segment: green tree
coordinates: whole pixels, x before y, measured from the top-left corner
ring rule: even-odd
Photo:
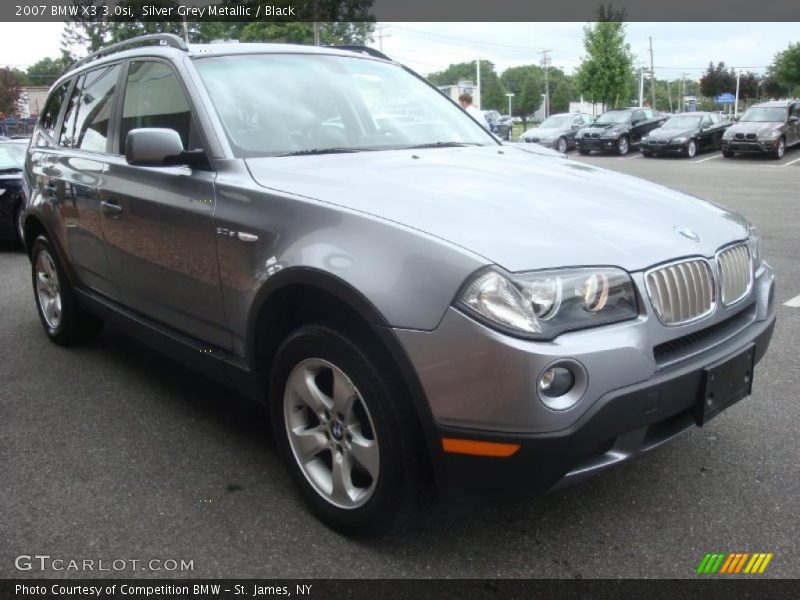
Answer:
[[[507,102],[504,89],[496,72],[494,64],[490,61],[481,59],[481,87],[480,108],[484,110],[497,110],[503,113]],[[475,61],[452,64],[442,71],[429,74],[427,78],[431,83],[438,86],[451,85],[467,80],[474,83],[477,75],[477,67]]]
[[[624,11],[614,11],[609,4],[608,8],[601,6],[598,12],[598,21],[593,25],[587,25],[584,29],[584,45],[587,55],[583,60],[577,72],[577,85],[579,91],[593,101],[615,106],[627,103],[633,79],[633,59],[630,46],[626,41],[626,34],[624,22]]]
[[[567,75],[559,68],[550,68],[548,74],[550,94],[550,113],[555,114],[568,111],[570,102],[578,100],[579,95],[574,77]]]
[[[63,57],[53,58],[48,57],[41,60],[28,67],[25,76],[25,84],[32,86],[49,86],[68,70],[70,62]]]
[[[14,69],[6,68],[0,68],[0,113],[8,115],[17,113],[17,104],[21,91],[21,83]]]
[[[785,90],[788,95],[796,96],[800,91],[800,42],[796,43],[790,43],[786,49],[776,54],[773,62],[768,71],[769,77]]]
[[[723,93],[734,93],[736,85],[736,77],[735,73],[727,68],[724,62],[719,62],[715,67],[712,61],[700,79],[700,87],[702,95],[713,98]]]
[[[536,65],[525,65],[507,68],[500,77],[505,92],[511,92],[515,94],[512,105],[513,116],[519,116],[525,119],[534,113],[542,103],[541,95],[544,89],[544,77],[542,69]]]

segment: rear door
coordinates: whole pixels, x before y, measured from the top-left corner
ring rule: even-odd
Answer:
[[[169,128],[178,132],[186,149],[203,149],[204,145],[189,96],[177,72],[169,62],[153,58],[133,60],[128,64],[124,89],[119,102],[118,135],[106,175],[102,200],[108,208],[101,217],[113,275],[126,306],[155,321],[222,349],[230,349],[230,339],[223,310],[216,252],[216,237],[213,220],[215,205],[214,172],[181,166],[147,167],[129,165],[124,158],[125,141],[129,130],[140,128]]]
[[[800,119],[800,107],[800,102],[792,104],[789,110],[789,122],[787,128],[787,141],[786,139],[787,146],[797,144],[800,140]],[[792,120],[793,116],[796,120]]]
[[[648,120],[643,110],[638,110],[633,112],[632,118],[631,135],[631,144],[639,144],[643,136],[649,131],[648,126]]]

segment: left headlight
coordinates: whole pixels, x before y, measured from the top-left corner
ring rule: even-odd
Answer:
[[[761,237],[759,229],[751,224],[748,227],[748,244],[753,261],[754,267],[757,271],[762,262],[762,250]]]
[[[618,268],[606,267],[564,269],[511,274],[492,267],[477,272],[466,282],[455,304],[472,316],[492,327],[513,335],[535,339],[552,339],[565,331],[597,326],[635,318],[638,314],[638,304],[632,281],[628,273]]]

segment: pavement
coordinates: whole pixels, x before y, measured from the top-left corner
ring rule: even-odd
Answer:
[[[13,245],[0,246],[0,497],[0,578],[21,577],[356,577],[556,577],[691,577],[706,552],[772,552],[775,556],[762,577],[800,577],[800,455],[797,432],[800,421],[800,306],[789,306],[800,293],[800,185],[800,151],[789,151],[781,162],[759,157],[724,159],[716,152],[689,159],[594,156],[569,158],[640,176],[707,198],[746,214],[762,230],[765,256],[778,273],[778,321],[771,348],[756,370],[753,395],[721,414],[703,429],[695,428],[665,446],[574,487],[514,504],[495,502],[468,507],[433,505],[410,531],[399,536],[366,541],[349,539],[328,530],[306,511],[278,459],[262,410],[234,393],[111,330],[89,344],[67,350],[47,342],[35,312],[27,258]],[[65,570],[16,570],[17,556],[47,554]],[[71,561],[93,560],[91,571],[67,570]],[[169,570],[170,560],[191,562],[191,570]]]

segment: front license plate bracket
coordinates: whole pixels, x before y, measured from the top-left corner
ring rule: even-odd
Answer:
[[[729,357],[709,366],[704,369],[704,383],[702,387],[702,394],[696,405],[695,412],[695,419],[698,425],[702,426],[725,409],[751,394],[752,388],[753,373],[755,362],[755,345],[751,344],[733,357]]]

